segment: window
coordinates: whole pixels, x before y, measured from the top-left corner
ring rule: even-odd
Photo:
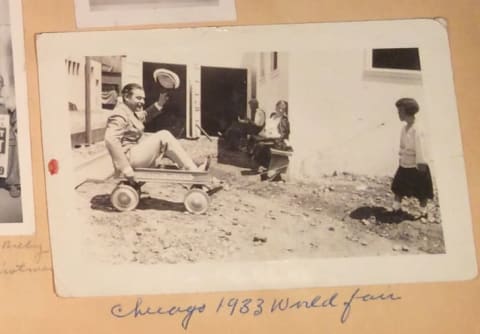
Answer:
[[[416,80],[421,79],[421,70],[420,53],[418,48],[375,48],[367,50],[366,55],[365,68],[366,74],[374,75],[378,75],[386,77],[395,78],[414,79]]]
[[[273,78],[277,76],[279,72],[279,59],[278,52],[271,52],[270,61],[270,67],[271,77]]]
[[[278,52],[272,52],[272,71],[274,71],[278,70]]]
[[[405,48],[401,49],[372,49],[372,68],[396,69],[403,70],[413,70],[420,71],[421,69],[418,48]]]

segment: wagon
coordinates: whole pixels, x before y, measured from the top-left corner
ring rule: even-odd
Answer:
[[[111,194],[110,199],[113,206],[120,211],[133,211],[138,205],[141,198],[141,187],[146,183],[160,183],[181,184],[187,187],[187,191],[184,197],[184,203],[186,210],[194,214],[202,214],[208,211],[210,200],[210,195],[220,187],[213,188],[212,183],[212,178],[209,171],[192,171],[176,169],[150,168],[138,168],[134,169],[136,182],[133,183],[122,178]]]

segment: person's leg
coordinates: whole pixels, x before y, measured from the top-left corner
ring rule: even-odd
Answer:
[[[271,156],[270,150],[271,144],[269,143],[258,143],[254,152],[254,159],[258,164],[266,169],[267,168],[268,168]]]
[[[428,212],[427,208],[428,200],[427,198],[421,198],[423,199],[419,199],[420,209],[421,213],[421,217],[428,218]]]
[[[156,160],[158,158],[163,154],[174,162],[180,166],[178,167],[188,170],[195,170],[199,169],[194,162],[183,148],[178,141],[169,131],[162,130],[153,134],[146,136],[136,145],[130,150],[130,162],[133,168],[140,167],[153,167]]]
[[[417,177],[415,181],[415,192],[414,196],[418,198],[420,206],[421,217],[428,218],[428,209],[427,207],[429,199],[433,199],[434,196],[433,191],[433,185],[429,167],[427,165],[424,171],[417,170]]]
[[[225,136],[226,142],[229,148],[233,150],[238,150],[240,147],[240,143],[242,139],[246,137],[246,128],[247,124],[240,123],[236,122],[234,122],[225,133]]]
[[[18,148],[16,144],[14,144],[9,146],[9,163],[8,167],[7,176],[5,182],[7,186],[12,197],[20,197],[20,172],[19,165]]]
[[[392,206],[392,210],[395,211],[399,211],[401,210],[401,206],[402,196],[398,195],[395,195],[394,200]]]
[[[391,191],[393,192],[394,196],[394,200],[392,204],[392,211],[397,212],[401,211],[402,207],[401,208],[401,203],[404,196],[409,196],[408,193],[409,184],[408,175],[408,169],[399,167],[396,172],[393,179],[391,187]]]

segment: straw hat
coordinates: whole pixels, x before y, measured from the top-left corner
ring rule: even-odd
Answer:
[[[161,68],[162,69],[156,69],[153,73],[153,77],[155,82],[157,82],[162,86],[167,89],[177,89],[180,85],[180,80],[179,76],[175,73],[169,70]]]

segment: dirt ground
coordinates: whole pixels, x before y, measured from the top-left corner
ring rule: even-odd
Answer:
[[[207,153],[220,152],[213,157],[211,174],[223,182],[224,189],[212,195],[208,213],[201,215],[191,215],[184,209],[183,200],[186,190],[182,185],[149,183],[143,186],[144,195],[137,209],[130,212],[117,212],[110,203],[109,195],[117,183],[114,179],[97,183],[89,182],[77,188],[77,207],[79,215],[84,216],[87,212],[85,245],[87,253],[100,262],[117,263],[190,263],[216,261],[277,260],[283,259],[323,257],[348,257],[388,255],[433,254],[445,252],[441,221],[437,202],[430,204],[428,219],[420,219],[417,203],[412,200],[403,201],[405,214],[393,214],[389,210],[393,196],[389,190],[391,177],[370,177],[340,172],[329,175],[320,176],[315,183],[301,183],[289,181],[260,181],[260,176],[248,172],[255,166],[245,152],[226,152],[217,141],[209,142],[204,138],[200,141],[183,141],[184,145],[197,161],[202,160]]]

